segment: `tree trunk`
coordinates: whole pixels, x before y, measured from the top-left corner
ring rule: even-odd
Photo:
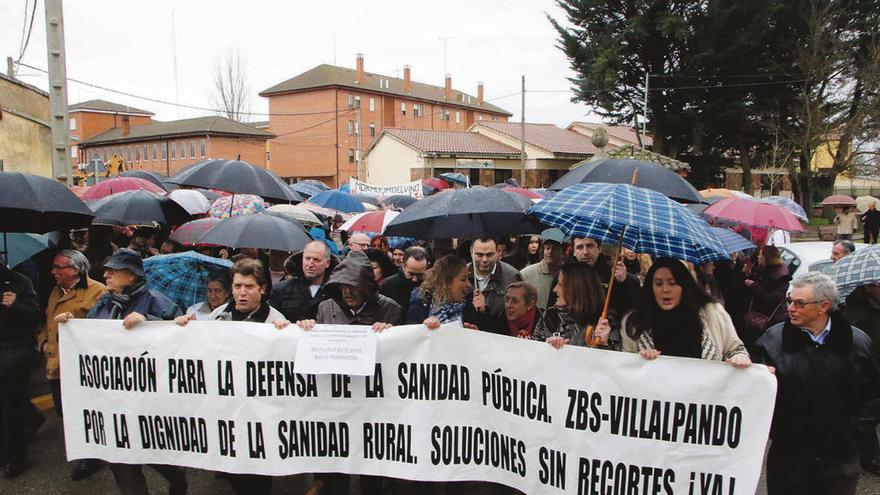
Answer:
[[[751,157],[749,153],[748,148],[741,139],[739,143],[741,168],[743,172],[742,179],[742,184],[744,191],[748,194],[752,194],[753,190],[751,167]]]

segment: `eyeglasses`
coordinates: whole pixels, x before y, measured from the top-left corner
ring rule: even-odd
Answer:
[[[59,265],[53,264],[52,267],[52,269],[59,270],[66,268],[72,268],[75,266],[73,265]]]
[[[806,306],[810,304],[818,304],[824,301],[809,301],[793,300],[789,297],[785,297],[785,301],[787,305],[794,305],[798,309],[802,309]]]

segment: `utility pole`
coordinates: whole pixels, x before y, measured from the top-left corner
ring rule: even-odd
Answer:
[[[649,91],[649,73],[650,71],[646,69],[645,80],[645,85],[643,107],[642,139],[641,140],[641,149],[644,150],[645,146],[645,140],[647,124],[647,114]]]
[[[521,113],[520,140],[521,162],[521,176],[520,187],[526,187],[526,165],[525,142],[525,76],[522,74],[521,81]]]
[[[361,181],[362,164],[361,149],[361,104],[360,99],[355,100],[356,104],[356,116],[355,129],[357,142],[356,143],[357,175],[357,180]]]
[[[52,174],[54,178],[64,177],[68,185],[73,185],[73,175],[69,147],[69,124],[65,48],[62,6],[62,0],[45,0],[45,9],[47,40],[51,139]]]

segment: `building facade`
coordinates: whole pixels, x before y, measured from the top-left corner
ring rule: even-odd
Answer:
[[[48,94],[37,88],[12,77],[0,74],[0,171],[29,173],[52,178],[51,161],[51,135],[49,121],[49,99]]]
[[[360,156],[386,128],[464,131],[478,121],[507,121],[511,113],[484,101],[482,84],[478,85],[476,97],[453,89],[451,77],[447,75],[444,86],[435,86],[413,81],[410,67],[405,65],[402,78],[365,72],[363,55],[358,55],[355,69],[326,65],[319,66],[263,91],[259,94],[268,98],[270,113],[269,129],[276,137],[271,143],[273,172],[285,179],[319,179],[332,186],[345,182],[351,177],[366,179],[366,168]]]
[[[80,163],[86,163],[80,160],[79,142],[88,139],[111,129],[123,127],[124,121],[130,126],[138,126],[152,123],[154,114],[148,111],[108,101],[96,99],[78,103],[69,106],[70,147],[73,167],[76,169]]]

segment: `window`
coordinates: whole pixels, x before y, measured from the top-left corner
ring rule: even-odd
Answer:
[[[503,183],[512,178],[513,171],[510,169],[494,169],[494,183]]]
[[[179,146],[180,152],[180,159],[182,160],[186,159],[186,143],[185,141],[181,141]]]
[[[407,103],[403,102],[401,104],[401,113],[404,115],[406,115],[406,104]]]
[[[348,98],[348,104],[349,108],[356,108],[360,107],[360,97],[349,93]]]
[[[461,121],[461,116],[460,111],[456,110],[455,115],[455,121],[456,123],[460,123]]]
[[[375,124],[371,123],[369,125],[369,133],[370,137],[375,137],[376,135],[376,129]]]
[[[74,159],[77,157],[78,147],[75,145],[74,145],[70,147],[71,154],[71,158]]]
[[[205,159],[206,155],[206,140],[201,138],[200,143],[200,157]]]
[[[127,162],[131,162],[132,160],[132,150],[131,146],[127,146],[126,149],[126,160]]]
[[[423,114],[423,104],[413,104],[413,115],[416,117],[421,117]]]
[[[101,160],[103,161],[107,161],[107,149],[105,148],[101,148]]]
[[[349,120],[348,123],[348,135],[354,135],[355,131],[355,124],[354,120]]]
[[[483,120],[483,116],[482,115],[478,115],[478,120],[481,121]]]
[[[375,98],[371,97],[369,99],[369,110],[370,112],[374,112],[375,110]]]
[[[442,109],[440,117],[441,120],[447,120],[447,122],[450,118],[450,112],[449,110],[444,108],[445,109]]]
[[[161,156],[162,160],[167,160],[167,153],[168,149],[167,142],[163,142],[162,144],[161,142]]]
[[[158,159],[158,145],[157,143],[153,143],[152,148],[152,158],[154,161]]]
[[[195,148],[195,142],[196,141],[192,140],[190,142],[190,158],[193,159],[196,157]]]
[[[355,160],[355,150],[351,148],[349,148],[348,151],[348,161],[349,163],[353,163]]]
[[[71,131],[75,131],[77,129],[77,125],[76,118],[70,118],[69,121],[69,127]]]
[[[176,159],[177,149],[177,143],[175,142],[171,142],[170,145],[170,156],[171,160],[175,160]]]
[[[354,95],[350,94],[348,94],[348,108],[354,108]]]
[[[140,151],[140,147],[138,146],[134,146],[134,155],[135,161],[140,162],[141,158]]]

